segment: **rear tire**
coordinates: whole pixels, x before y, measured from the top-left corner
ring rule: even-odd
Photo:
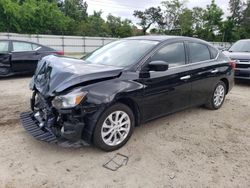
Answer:
[[[226,93],[226,88],[227,90],[225,83],[223,81],[219,81],[216,85],[213,91],[213,92],[210,97],[208,102],[205,106],[209,109],[214,110],[218,110],[223,104],[225,99]]]
[[[94,145],[99,148],[105,151],[113,151],[118,149],[125,145],[131,136],[132,135],[135,124],[135,117],[131,109],[127,106],[121,103],[116,103],[104,111],[98,120],[94,131],[93,140]]]

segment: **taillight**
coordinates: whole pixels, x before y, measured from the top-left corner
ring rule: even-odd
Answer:
[[[236,61],[233,60],[232,59],[229,63],[233,70],[234,69],[236,68]]]
[[[64,52],[62,51],[57,51],[56,54],[59,55],[64,55]]]

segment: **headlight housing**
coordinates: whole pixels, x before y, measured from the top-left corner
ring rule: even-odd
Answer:
[[[79,91],[74,91],[69,93],[65,95],[57,96],[52,100],[52,105],[57,109],[63,109],[72,108],[80,104],[82,100],[86,98],[87,92],[80,91],[78,90]]]

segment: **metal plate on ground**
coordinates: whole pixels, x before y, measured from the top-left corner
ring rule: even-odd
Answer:
[[[116,154],[116,155],[104,164],[103,163],[103,167],[112,171],[116,171],[123,166],[127,165],[129,158],[129,157],[119,153]]]

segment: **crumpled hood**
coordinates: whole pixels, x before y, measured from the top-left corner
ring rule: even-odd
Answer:
[[[55,55],[51,55],[45,57],[38,63],[36,72],[31,81],[30,86],[33,90],[34,87],[41,93],[46,96],[54,96],[55,92],[61,92],[66,89],[72,86],[79,84],[83,84],[90,81],[112,78],[119,76],[123,69],[123,68],[116,67],[110,66],[93,64],[89,64],[82,60],[70,58],[54,56]]]
[[[232,52],[224,51],[223,53],[228,57],[234,60],[250,60],[250,52]]]

